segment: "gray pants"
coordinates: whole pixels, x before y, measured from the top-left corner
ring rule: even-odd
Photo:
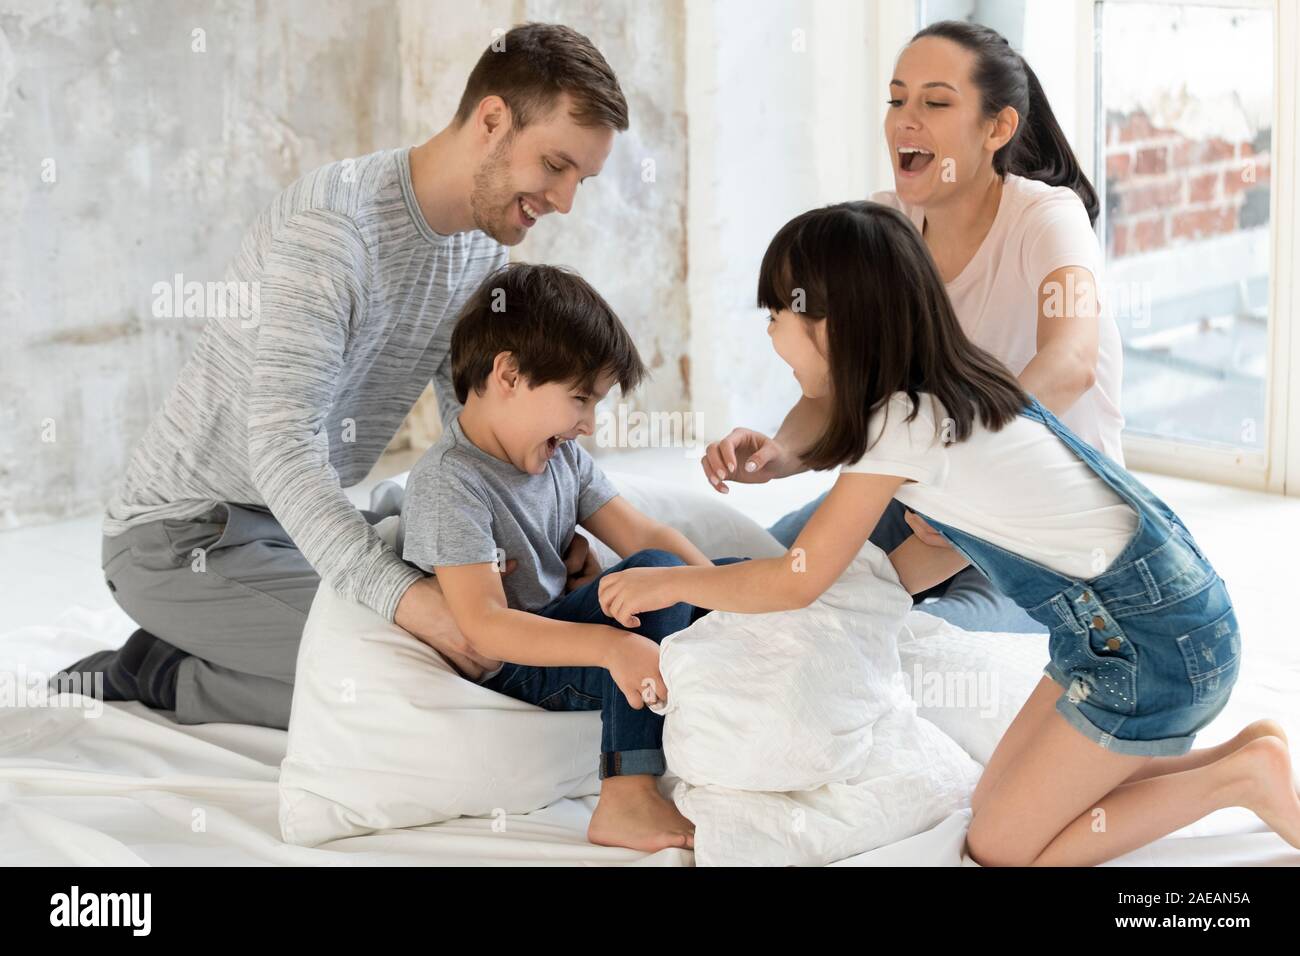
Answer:
[[[223,504],[195,519],[152,521],[103,540],[102,564],[108,586],[118,604],[140,627],[192,656],[179,664],[175,716],[179,723],[233,722],[286,729],[288,725],[296,659],[306,617],[321,579],[272,514],[253,505]],[[372,524],[384,516],[362,511]]]

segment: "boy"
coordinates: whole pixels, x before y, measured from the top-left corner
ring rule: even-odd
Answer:
[[[593,432],[596,406],[616,381],[625,394],[636,387],[647,372],[629,335],[602,297],[580,277],[555,267],[513,263],[487,278],[461,311],[450,345],[453,386],[463,410],[413,468],[406,489],[397,548],[405,560],[436,576],[456,623],[475,652],[504,663],[480,681],[485,687],[554,710],[602,710],[601,795],[587,833],[590,842],[646,850],[693,846],[693,826],[658,790],[656,778],[663,774],[662,718],[644,705],[667,697],[658,665],[660,640],[706,613],[685,603],[643,614],[626,631],[600,610],[597,578],[567,594],[564,555],[579,523],[625,559],[603,573],[634,567],[713,563],[682,534],[640,513],[625,501],[574,438]],[[518,565],[503,576],[507,556]]]

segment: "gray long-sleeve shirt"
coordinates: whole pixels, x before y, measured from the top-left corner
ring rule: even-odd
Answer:
[[[123,482],[109,503],[103,529],[110,536],[150,520],[196,517],[221,502],[261,504],[270,509],[320,576],[344,596],[358,600],[391,621],[402,592],[421,575],[384,544],[342,491],[366,476],[431,378],[444,423],[460,412],[450,381],[449,342],[456,313],[484,277],[507,262],[508,249],[478,230],[446,236],[433,232],[419,210],[410,179],[409,146],[325,165],[290,185],[257,217],[224,279],[243,299],[230,299],[226,318],[210,316],[193,354],[130,459]]]

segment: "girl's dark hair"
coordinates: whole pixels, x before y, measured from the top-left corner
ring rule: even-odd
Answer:
[[[858,460],[868,448],[868,421],[897,392],[906,392],[914,407],[906,422],[916,416],[921,391],[937,397],[952,422],[944,438],[959,442],[970,436],[975,415],[992,431],[1014,419],[1029,399],[1011,372],[994,357],[970,342],[959,324],[943,282],[918,231],[901,213],[881,204],[855,200],[812,210],[792,219],[773,238],[762,260],[757,293],[758,306],[775,311],[790,309],[808,322],[826,321],[831,413],[825,431],[799,456],[813,470],[823,470]]]
[[[510,352],[531,388],[557,381],[590,391],[603,370],[611,373],[625,394],[634,390],[648,373],[628,332],[604,298],[576,273],[554,266],[512,262],[488,276],[468,299],[458,316],[450,341],[451,375],[456,398],[463,406],[471,390],[480,393],[500,352]]]
[[[1014,108],[1021,118],[1017,131],[1010,141],[995,153],[993,160],[994,170],[1001,176],[1008,172],[1055,186],[1066,186],[1078,194],[1094,226],[1101,209],[1096,191],[1084,173],[1055,117],[1037,76],[1022,55],[1014,50],[1002,35],[987,26],[962,21],[944,20],[929,25],[914,34],[913,41],[928,36],[940,37],[956,43],[975,54],[976,60],[972,80],[981,93],[982,109],[991,118],[1007,106]]]

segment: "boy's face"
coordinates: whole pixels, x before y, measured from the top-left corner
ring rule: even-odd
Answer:
[[[511,246],[520,242],[540,217],[555,211],[566,215],[571,209],[579,183],[600,172],[613,146],[614,130],[604,127],[582,127],[570,115],[572,104],[567,94],[562,94],[549,114],[533,120],[521,130],[509,127],[492,135],[502,137],[478,166],[470,199],[471,209],[476,227],[500,243]]]
[[[531,474],[542,474],[562,442],[593,433],[596,407],[614,385],[616,379],[607,372],[603,372],[589,391],[571,384],[552,382],[533,388],[521,375],[514,389],[506,393],[501,409],[500,422],[495,429],[512,463],[521,470]]]

